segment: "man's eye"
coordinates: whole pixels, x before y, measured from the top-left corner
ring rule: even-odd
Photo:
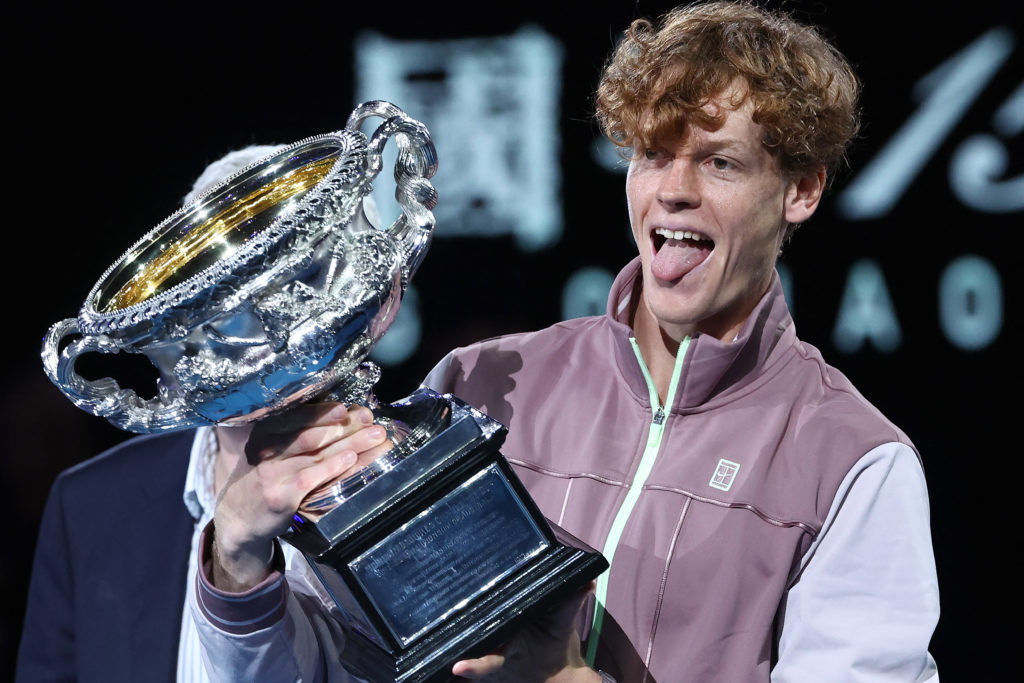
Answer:
[[[723,158],[716,157],[711,160],[712,165],[716,170],[723,171],[730,170],[733,165],[728,160]]]
[[[646,159],[651,160],[659,159],[661,155],[659,150],[652,148],[646,148],[644,151],[644,155]]]

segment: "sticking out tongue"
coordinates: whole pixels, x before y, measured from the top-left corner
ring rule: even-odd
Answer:
[[[653,274],[659,279],[671,281],[681,278],[704,261],[712,251],[714,245],[708,241],[701,241],[670,239],[665,239],[659,247],[656,241],[656,252],[651,265]]]

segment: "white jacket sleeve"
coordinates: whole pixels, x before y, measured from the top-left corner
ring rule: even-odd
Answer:
[[[270,577],[254,589],[238,594],[225,593],[214,588],[208,579],[208,544],[205,535],[200,547],[200,563],[196,581],[190,592],[189,603],[196,624],[205,666],[212,682],[264,681],[306,683],[348,683],[362,680],[348,673],[339,662],[346,638],[327,597],[316,591],[318,585],[310,580],[308,566],[299,553],[289,553],[287,569],[280,545],[276,548],[275,570]]]
[[[802,568],[783,602],[777,664],[770,675],[774,683],[817,681],[864,683],[899,682],[938,683],[938,673],[927,648],[939,615],[939,597],[930,530],[928,497],[922,468],[915,452],[903,443],[887,443],[872,450],[863,457],[842,482],[822,530],[802,560]]]

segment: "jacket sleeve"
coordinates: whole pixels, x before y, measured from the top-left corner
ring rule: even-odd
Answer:
[[[70,560],[72,554],[68,542],[64,508],[64,477],[59,477],[53,487],[45,507],[36,548],[16,671],[17,683],[72,681],[76,679],[75,669],[74,608],[73,585]]]
[[[310,577],[299,568],[286,568],[282,548],[276,543],[274,569],[264,582],[244,593],[228,593],[217,589],[211,582],[210,544],[212,535],[208,526],[200,542],[197,579],[188,599],[196,623],[205,665],[211,681],[230,683],[243,680],[322,682],[345,682],[362,680],[349,674],[339,662],[346,638],[337,617],[309,583]],[[304,558],[296,557],[296,564],[304,562]]]
[[[422,382],[421,386],[427,387],[438,393],[443,394],[452,391],[453,382],[452,369],[454,355],[454,351],[448,353],[444,358],[435,365]]]
[[[787,683],[812,680],[862,683],[889,681],[938,683],[938,673],[927,648],[939,615],[938,587],[930,533],[928,496],[922,469],[915,451],[902,443],[886,443],[864,455],[842,482],[822,530],[802,560],[802,569],[783,602],[777,662],[770,677],[774,683]]]

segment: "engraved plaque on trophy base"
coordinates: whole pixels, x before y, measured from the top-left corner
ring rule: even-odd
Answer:
[[[489,653],[527,621],[541,615],[555,603],[567,599],[608,567],[603,556],[545,520],[499,450],[506,428],[456,399],[420,389],[412,398],[449,402],[450,422],[426,444],[318,519],[298,519],[287,540],[304,552],[351,627],[342,662],[353,673],[373,681],[432,682],[449,680],[453,662]]]

